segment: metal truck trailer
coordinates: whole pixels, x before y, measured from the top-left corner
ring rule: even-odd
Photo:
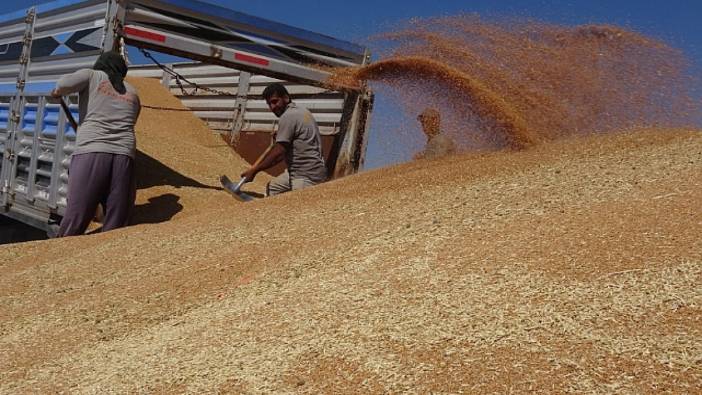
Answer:
[[[261,95],[264,84],[277,80],[286,83],[296,101],[308,106],[320,124],[325,141],[325,155],[334,178],[357,172],[363,165],[367,138],[368,116],[372,106],[372,94],[368,91],[331,91],[323,87],[330,67],[362,65],[370,61],[367,50],[354,44],[202,2],[181,0],[94,0],[90,1],[60,0],[0,16],[0,213],[46,231],[59,220],[66,207],[68,168],[75,141],[75,133],[58,105],[48,102],[47,96],[60,76],[91,65],[103,50],[124,50],[126,45],[192,59],[198,63],[171,65],[173,68],[133,67],[129,74],[162,78],[165,84],[214,129],[226,134],[237,150],[250,161],[262,149],[261,142],[269,140],[277,125],[277,119],[266,111]],[[202,87],[200,95],[177,90],[183,76]],[[77,104],[70,104],[72,115],[78,117]],[[209,74],[197,75],[209,67]],[[77,103],[77,97],[70,97],[70,103]]]

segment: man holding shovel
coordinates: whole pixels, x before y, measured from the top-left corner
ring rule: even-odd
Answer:
[[[111,51],[101,54],[92,69],[82,69],[60,78],[51,95],[56,98],[78,92],[80,96],[79,108],[81,122],[77,130],[76,147],[71,158],[69,172],[67,206],[65,214],[60,224],[59,237],[83,234],[94,216],[99,203],[105,208],[102,230],[107,231],[127,225],[135,197],[134,178],[134,161],[136,145],[134,128],[141,108],[136,89],[124,81],[127,71],[126,63],[119,53]]]
[[[270,196],[294,190],[298,190],[321,183],[327,180],[327,173],[321,149],[321,138],[317,124],[312,115],[307,109],[298,106],[292,102],[286,88],[281,83],[273,83],[264,89],[263,96],[269,108],[279,119],[279,126],[272,145],[253,166],[241,174],[242,181],[251,183],[260,171],[269,169],[285,159],[287,166],[287,170],[268,184],[266,194]]]

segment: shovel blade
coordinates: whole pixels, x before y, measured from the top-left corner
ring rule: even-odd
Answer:
[[[255,198],[243,192],[239,189],[240,185],[234,183],[225,175],[220,176],[220,181],[225,191],[226,191],[238,200],[243,202],[247,202],[255,200]]]

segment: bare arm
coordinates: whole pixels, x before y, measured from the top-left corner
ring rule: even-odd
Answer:
[[[250,168],[246,171],[241,174],[241,177],[246,177],[247,182],[253,181],[258,172],[265,170],[274,166],[280,162],[284,160],[286,152],[286,146],[282,143],[275,143],[270,151],[260,160]]]
[[[54,97],[58,97],[73,93],[79,92],[87,88],[91,75],[91,69],[81,69],[71,74],[63,76],[58,80],[55,89],[50,93]]]

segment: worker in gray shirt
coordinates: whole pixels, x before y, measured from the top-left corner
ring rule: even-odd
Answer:
[[[60,224],[59,237],[83,234],[94,216],[98,204],[102,204],[105,210],[102,231],[107,231],[127,225],[135,197],[134,162],[136,147],[134,128],[141,109],[140,101],[135,88],[124,81],[127,71],[126,62],[119,53],[111,51],[101,54],[92,69],[82,69],[60,78],[52,94],[53,98],[79,92],[79,104],[80,124],[77,131],[76,143],[69,169],[67,208]]]
[[[273,83],[266,87],[263,93],[263,97],[270,109],[279,119],[278,129],[273,146],[258,163],[241,174],[249,182],[253,181],[258,172],[274,166],[285,159],[287,170],[268,184],[267,189],[268,196],[301,189],[321,183],[327,180],[327,173],[321,147],[321,138],[318,126],[310,111],[293,103],[286,88],[281,83]]]

